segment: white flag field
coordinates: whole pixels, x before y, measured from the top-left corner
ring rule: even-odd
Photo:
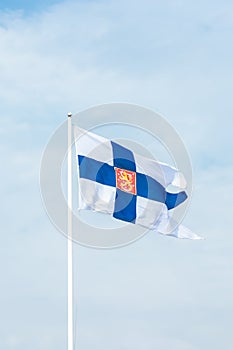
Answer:
[[[182,173],[177,169],[167,164],[156,161],[152,159],[146,158],[119,144],[113,141],[78,127],[74,125],[74,131],[78,172],[79,196],[79,210],[90,210],[103,213],[110,215],[116,220],[120,220],[134,225],[138,225],[161,234],[173,236],[180,238],[197,240],[202,238],[187,228],[182,225],[178,225],[172,232],[170,228],[175,226],[172,217],[172,212],[178,206],[186,201],[188,197],[185,191],[186,181]],[[169,185],[175,186],[176,192],[170,192],[166,190]]]

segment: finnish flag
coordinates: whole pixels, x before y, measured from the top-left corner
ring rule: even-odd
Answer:
[[[160,233],[167,234],[168,230],[169,222],[171,222],[170,211],[178,206],[187,199],[187,195],[185,191],[186,183],[184,176],[175,168],[168,165],[139,155],[127,148],[115,142],[93,133],[74,126],[74,131],[78,169],[79,191],[79,209],[91,210],[112,215],[115,219],[142,226]],[[180,224],[173,232],[168,233],[179,238],[199,239],[200,237]],[[170,185],[176,186],[180,190],[175,193],[170,193],[165,189]]]

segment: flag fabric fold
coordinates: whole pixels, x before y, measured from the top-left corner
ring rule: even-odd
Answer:
[[[129,149],[115,142],[93,133],[74,126],[74,132],[77,158],[79,181],[79,209],[83,209],[92,210],[112,215],[113,218],[148,228],[164,234],[172,235],[178,238],[198,239],[199,237],[181,225],[176,228],[173,233],[169,231],[170,211],[180,205],[187,199],[187,195],[185,191],[186,183],[184,176],[175,168],[166,164],[150,159],[141,156]],[[165,189],[170,185],[176,186],[178,192],[172,193]]]

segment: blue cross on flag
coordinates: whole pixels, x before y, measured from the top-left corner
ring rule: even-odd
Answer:
[[[75,126],[74,127],[75,140],[78,166],[79,190],[79,209],[92,210],[112,215],[113,218],[124,221],[128,223],[139,225],[161,233],[165,233],[165,228],[171,219],[169,214],[171,210],[182,204],[188,198],[185,191],[186,183],[183,175],[175,168],[163,163],[143,157],[115,142]],[[181,238],[199,239],[200,237],[195,234],[181,224],[175,231],[168,234]],[[176,186],[179,192],[171,193],[165,189],[170,185]]]

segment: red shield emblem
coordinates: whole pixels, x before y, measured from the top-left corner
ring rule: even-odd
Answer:
[[[136,173],[131,171],[125,170],[126,169],[115,168],[116,176],[116,187],[121,190],[135,195],[136,193]]]

